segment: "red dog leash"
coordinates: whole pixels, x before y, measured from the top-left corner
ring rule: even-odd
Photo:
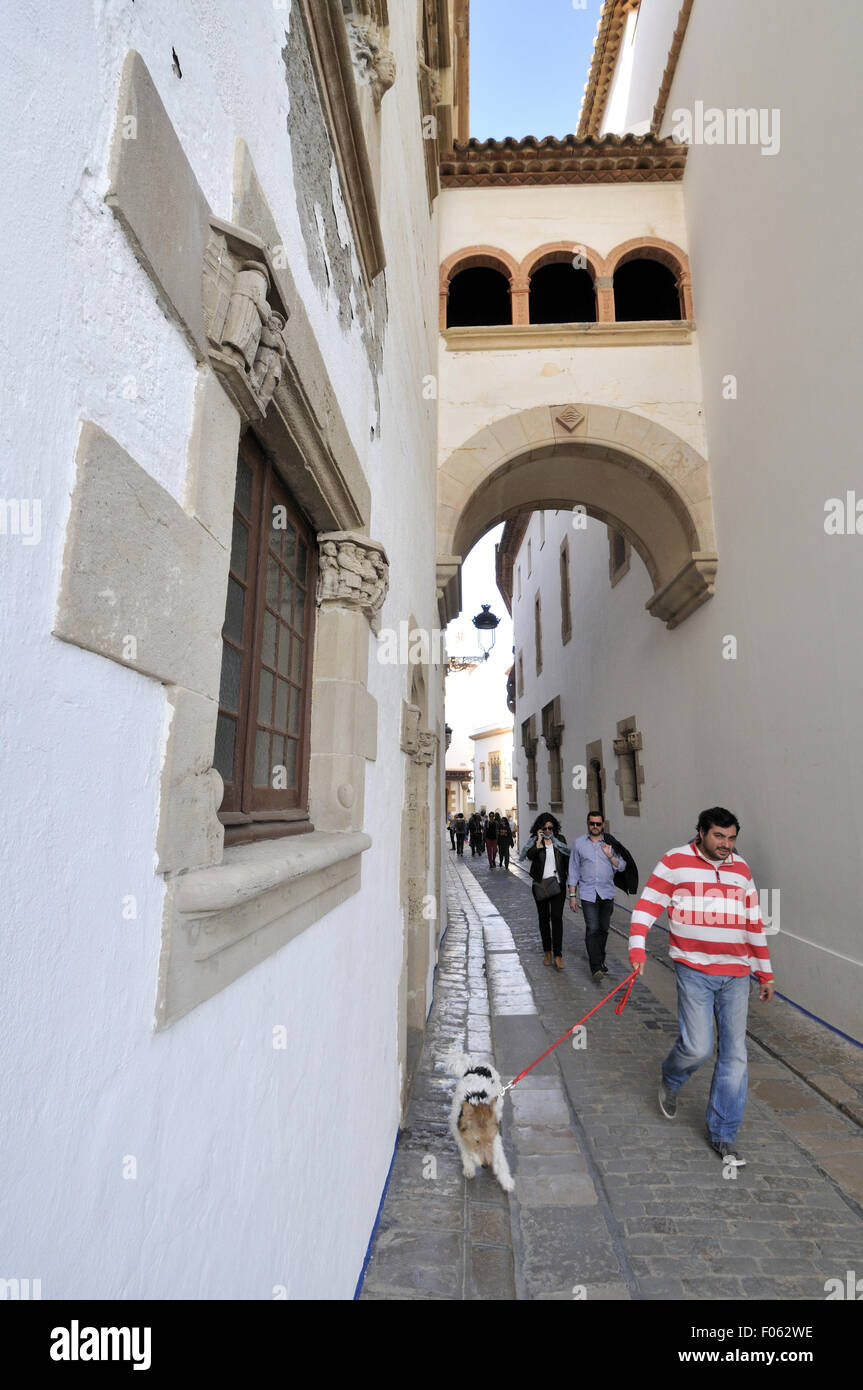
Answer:
[[[626,1005],[633,983],[638,971],[634,970],[628,977],[617,986],[575,1024],[569,1029],[539,1057],[503,1088],[504,1092],[512,1088],[534,1067],[567,1038],[593,1014],[618,992],[622,988],[626,985],[626,991],[623,997],[615,1006],[615,1014],[619,1015]]]

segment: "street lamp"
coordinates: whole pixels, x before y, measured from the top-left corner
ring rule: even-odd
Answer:
[[[487,660],[489,654],[495,643],[496,637],[496,629],[499,624],[500,619],[490,611],[490,605],[483,604],[481,613],[475,616],[472,620],[473,624],[480,634],[480,646],[484,654],[483,659]]]
[[[465,655],[455,655],[448,658],[447,669],[448,673],[473,669],[481,662],[487,661],[496,639],[496,629],[501,620],[490,611],[490,605],[482,604],[480,613],[475,616],[472,621],[479,634],[480,653]]]

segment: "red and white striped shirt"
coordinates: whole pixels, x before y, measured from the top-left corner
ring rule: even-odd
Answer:
[[[629,942],[629,957],[633,966],[645,960],[645,937],[651,925],[668,909],[671,959],[710,974],[736,976],[755,973],[761,981],[773,978],[757,893],[749,867],[741,857],[732,853],[723,861],[707,860],[692,843],[668,851],[653,871],[632,913]]]

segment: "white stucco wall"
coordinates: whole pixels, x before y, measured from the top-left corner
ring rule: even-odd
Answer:
[[[479,729],[472,732],[475,798],[477,809],[509,815],[516,804],[516,788],[512,778],[513,768],[513,734],[511,725],[506,733],[499,732],[502,725],[489,729]],[[491,785],[489,754],[493,752],[499,753],[501,774],[499,789],[494,789]]]
[[[274,7],[173,0],[135,7],[112,0],[95,10],[80,2],[47,12],[24,5],[5,17],[9,51],[17,55],[0,93],[15,194],[4,216],[5,342],[16,372],[5,377],[3,496],[42,499],[41,543],[1,537],[5,666],[4,802],[0,835],[6,850],[4,933],[4,1276],[41,1277],[43,1298],[269,1298],[282,1285],[289,1297],[350,1298],[362,1262],[395,1139],[399,1112],[396,1000],[403,959],[397,852],[382,828],[396,824],[405,789],[397,732],[410,671],[370,662],[369,687],[379,703],[379,758],[366,766],[366,823],[375,841],[363,862],[363,891],[163,1034],[152,1033],[164,886],[153,870],[166,699],[160,685],[50,636],[80,419],[97,422],[180,501],[197,369],[185,341],[158,309],[152,285],[104,202],[107,156],[122,62],[129,47],[141,52],[212,210],[230,220],[235,140],[246,139],[373,494],[371,534],[388,549],[392,588],[381,621],[394,627],[410,610],[429,629],[435,621],[433,528],[417,524],[434,507],[434,417],[421,398],[421,378],[434,370],[437,249],[418,146],[416,81],[399,82],[383,103],[383,221],[389,306],[379,440],[370,443],[370,376],[356,324],[346,333],[311,281],[294,198],[282,49],[290,15]],[[409,6],[392,17],[397,63],[408,74],[416,59],[415,13]],[[442,689],[431,681],[429,723],[442,719]],[[273,1050],[272,1029],[287,1028],[287,1048]],[[127,1155],[137,1160],[137,1178],[122,1178]],[[134,921],[121,914],[127,896],[137,899]],[[181,61],[182,80],[172,72],[172,47]]]

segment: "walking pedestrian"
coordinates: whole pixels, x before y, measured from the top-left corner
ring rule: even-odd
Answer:
[[[451,814],[447,819],[447,829],[450,837],[452,850],[456,848],[455,837],[455,819]]]
[[[467,823],[462,812],[458,812],[454,821],[454,833],[457,856],[462,857],[464,852],[464,843],[467,830]]]
[[[478,812],[474,811],[468,821],[469,836],[469,840],[471,851],[471,857],[475,857],[480,851],[481,818]]]
[[[622,873],[626,860],[618,854],[603,834],[603,818],[598,812],[589,812],[587,819],[587,832],[576,840],[571,852],[568,870],[569,905],[572,912],[577,910],[579,888],[581,895],[581,904],[585,922],[585,942],[592,979],[599,984],[609,972],[606,965],[606,945],[615,896],[615,873]]]
[[[629,946],[630,965],[640,974],[644,972],[646,933],[666,908],[670,922],[669,943],[677,981],[679,1038],[662,1064],[658,1099],[663,1116],[672,1121],[676,1115],[678,1093],[690,1076],[714,1054],[714,1017],[718,1034],[718,1054],[712,1078],[706,1113],[708,1141],[724,1162],[738,1167],[745,1162],[736,1145],[747,1093],[746,1027],[751,972],[758,978],[760,1002],[769,1003],[775,990],[758,897],[750,869],[734,849],[741,824],[735,815],[721,806],[700,812],[694,841],[666,852],[652,873],[632,913]]]
[[[531,828],[530,837],[518,858],[529,860],[533,894],[537,907],[540,934],[544,953],[544,964],[550,967],[553,953],[555,966],[559,971],[564,969],[562,956],[563,912],[570,848],[563,837],[559,821],[552,813],[548,812],[537,817]]]
[[[491,813],[488,818],[485,830],[485,844],[490,868],[495,867],[498,845],[498,829],[496,813]]]
[[[498,834],[498,850],[500,866],[509,869],[510,852],[514,844],[514,838],[508,817],[501,817]]]

